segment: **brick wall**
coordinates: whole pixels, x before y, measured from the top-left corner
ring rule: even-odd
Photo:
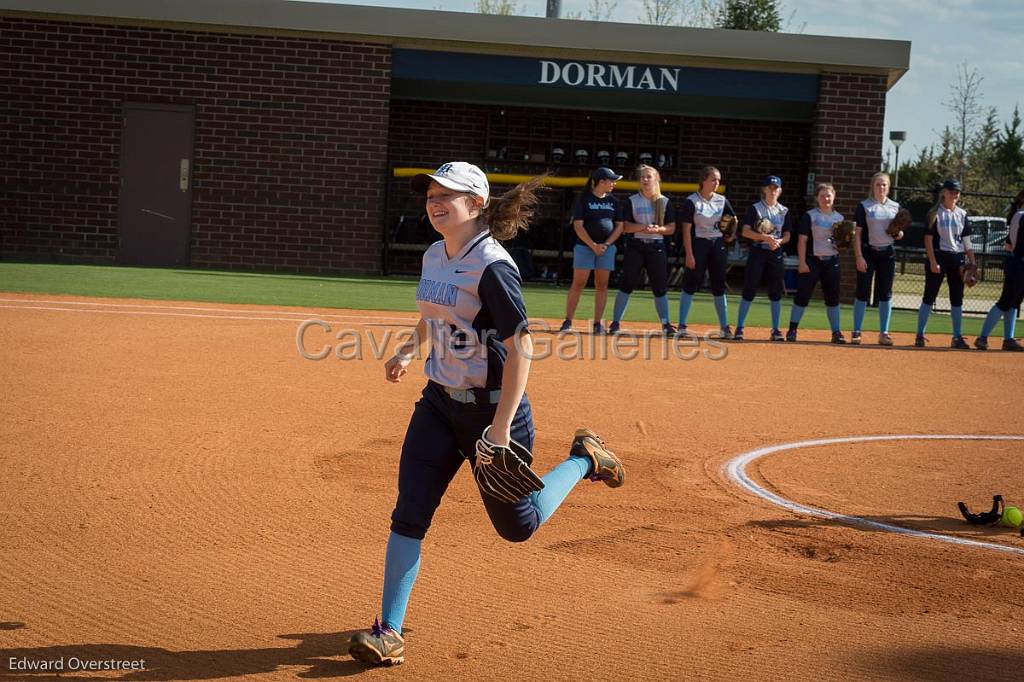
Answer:
[[[886,81],[884,76],[850,74],[846,73],[826,73],[821,76],[819,83],[819,97],[811,142],[810,169],[816,173],[815,182],[831,182],[837,189],[836,209],[849,219],[853,218],[856,205],[868,195],[870,177],[880,169],[885,110]],[[841,289],[843,302],[852,302],[855,290],[856,272],[851,249],[841,257]]]
[[[194,105],[196,113],[191,255],[194,266],[317,272],[378,272],[380,267],[380,199],[385,175],[390,77],[390,48],[371,44],[295,38],[281,38],[0,18],[0,210],[0,253],[5,257],[41,258],[78,262],[114,263],[118,254],[117,217],[122,103],[134,102]]]

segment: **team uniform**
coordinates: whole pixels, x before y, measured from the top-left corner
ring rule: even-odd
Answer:
[[[480,468],[482,435],[493,422],[500,399],[507,351],[504,341],[529,331],[519,272],[511,256],[486,228],[469,239],[458,253],[449,258],[444,240],[436,242],[425,251],[415,299],[430,340],[430,352],[423,368],[428,381],[410,419],[399,462],[397,502],[392,513],[386,552],[381,617],[370,630],[353,634],[349,650],[352,656],[367,663],[392,665],[404,661],[402,629],[409,598],[420,566],[420,547],[443,495],[466,458]],[[501,537],[512,542],[525,541],[548,519],[578,482],[588,476],[614,487],[622,484],[621,464],[590,431],[582,429],[576,434],[570,456],[541,479],[540,491],[506,502],[489,493],[480,485],[482,501],[492,524]],[[486,201],[490,192],[484,173],[473,165],[457,162],[443,166],[427,178],[456,191],[477,192]],[[530,404],[525,392],[511,422],[510,434],[521,450],[531,451],[535,433]]]
[[[622,210],[619,203],[611,193],[603,197],[598,197],[588,190],[584,190],[577,198],[572,209],[572,221],[580,220],[589,237],[597,244],[603,244],[614,231],[616,223],[622,222]],[[615,267],[616,245],[609,245],[603,255],[599,256],[577,236],[574,252],[573,266],[575,269],[602,270],[614,271]]]
[[[741,339],[745,318],[763,280],[766,284],[771,308],[772,329],[771,340],[782,340],[779,330],[781,311],[781,300],[785,292],[785,250],[781,246],[773,251],[768,245],[761,242],[753,242],[748,249],[748,256],[744,274],[744,286],[738,314],[736,336]],[[745,227],[754,227],[763,219],[770,221],[774,228],[772,235],[776,240],[782,240],[786,234],[790,234],[792,229],[789,209],[780,203],[770,206],[763,201],[758,201],[747,210],[742,222]]]
[[[892,308],[892,292],[896,265],[894,239],[886,230],[900,209],[900,204],[888,198],[883,203],[869,197],[856,206],[855,222],[861,229],[861,253],[867,264],[866,272],[857,271],[853,321],[853,340],[859,340],[863,321],[871,294],[872,282],[878,300],[880,333],[883,337],[888,335]]]
[[[1024,221],[1024,210],[1019,210],[1011,217],[1007,239],[1009,253],[1004,262],[1004,278],[1002,291],[999,299],[989,312],[983,324],[981,332],[975,342],[975,347],[984,350],[988,348],[987,338],[999,319],[1002,317],[1004,334],[1003,350],[1022,351],[1024,347],[1015,340],[1015,327],[1020,306],[1024,300],[1024,234],[1021,226]]]
[[[698,192],[693,192],[683,203],[679,220],[680,228],[685,224],[691,224],[691,248],[695,264],[693,269],[685,268],[684,281],[679,307],[679,332],[685,332],[694,294],[700,289],[706,273],[710,276],[711,289],[723,338],[732,338],[728,323],[726,291],[727,252],[723,236],[718,225],[724,215],[736,216],[729,201],[722,194],[714,193],[707,200]]]
[[[834,343],[846,343],[841,334],[840,319],[840,274],[839,253],[833,237],[834,226],[845,219],[837,210],[826,214],[817,207],[802,215],[797,234],[807,237],[805,260],[810,272],[798,274],[798,285],[791,312],[787,341],[795,341],[799,323],[809,303],[815,287],[820,280],[825,301],[826,309]]]
[[[667,241],[662,234],[632,233],[625,236],[623,240],[625,252],[617,297],[615,302],[611,332],[616,332],[627,307],[630,295],[641,284],[643,271],[647,272],[657,312],[664,331],[668,334],[674,333],[669,321],[669,306],[667,296],[668,265],[667,260]],[[655,204],[639,192],[629,197],[623,204],[622,221],[646,225],[657,224]],[[662,225],[672,225],[676,220],[673,202],[666,197],[662,197],[665,203]]]
[[[940,273],[933,273],[928,263],[925,264],[925,285],[922,303],[920,307],[915,345],[922,347],[925,343],[925,332],[928,320],[944,278],[948,282],[953,337],[952,346],[958,348],[968,348],[962,337],[962,309],[964,290],[961,268],[965,263],[968,240],[971,230],[966,211],[958,205],[949,210],[940,204],[935,211],[934,220],[929,224],[926,234],[932,237],[933,252],[940,269]]]

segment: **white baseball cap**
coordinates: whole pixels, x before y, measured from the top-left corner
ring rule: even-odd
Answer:
[[[413,177],[411,183],[413,190],[421,195],[426,193],[432,181],[452,190],[470,193],[483,198],[485,207],[489,200],[489,183],[485,173],[478,166],[465,162],[450,162],[442,165],[432,174],[421,173]]]

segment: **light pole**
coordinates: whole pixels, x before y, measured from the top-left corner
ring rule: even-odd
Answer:
[[[898,173],[899,175],[899,151],[900,147],[906,140],[906,131],[890,131],[889,139],[896,149],[895,158],[894,188],[898,188],[899,184]],[[895,189],[893,193],[895,200],[897,193]]]

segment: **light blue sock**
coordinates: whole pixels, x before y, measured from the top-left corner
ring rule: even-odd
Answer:
[[[680,296],[679,309],[679,326],[686,326],[688,317],[693,300],[693,296],[683,291]]]
[[[620,291],[619,291],[616,296],[613,315],[613,322],[620,322],[624,314],[629,302],[630,294]]]
[[[954,337],[962,337],[962,306],[951,306],[951,316],[953,332]]]
[[[919,336],[923,336],[925,332],[929,316],[933,306],[922,303],[919,309],[918,319],[917,334]]]
[[[669,312],[669,303],[667,295],[663,295],[654,298],[655,305],[657,314],[662,325],[670,323]]]
[[[1004,339],[1011,339],[1015,338],[1015,328],[1017,320],[1017,309],[1011,307],[1004,315]]]
[[[725,295],[724,295],[714,297],[714,303],[721,329],[728,325],[727,312],[727,300]]]
[[[827,317],[829,321],[830,328],[833,333],[841,332],[840,319],[840,310],[839,306],[830,306],[826,308]]]
[[[737,322],[737,328],[741,328],[744,326],[745,320],[752,302],[744,298],[740,300]]]
[[[410,594],[420,567],[420,550],[422,541],[392,532],[389,537],[386,551],[384,581],[382,601],[382,622],[401,634]]]
[[[987,338],[990,334],[999,319],[1004,319],[1004,335],[1006,330],[1005,317],[1005,313],[996,306],[992,306],[983,323],[979,336]]]
[[[772,323],[772,329],[776,330],[779,329],[781,314],[781,300],[777,301],[771,301],[770,303]]]
[[[880,301],[878,305],[879,310],[880,332],[884,333],[888,333],[889,331],[892,309],[892,299],[884,301]]]
[[[806,310],[806,306],[799,306],[794,303],[791,310],[790,324],[799,324]]]
[[[863,301],[859,299],[855,299],[853,311],[853,332],[860,332],[862,329],[863,321],[865,316],[867,305],[867,301]]]
[[[561,504],[575,485],[588,475],[592,464],[591,459],[584,457],[570,457],[543,476],[544,488],[540,491],[532,494],[533,502],[540,515],[540,524],[546,522]]]

